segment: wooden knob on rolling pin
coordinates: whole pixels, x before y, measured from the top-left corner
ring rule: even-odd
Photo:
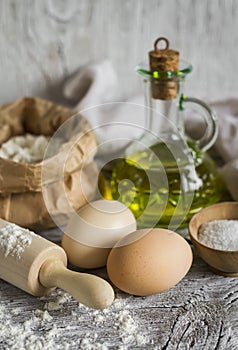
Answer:
[[[52,260],[54,259],[50,259],[44,262],[40,270],[39,279],[42,285],[48,288],[53,288],[51,287],[57,286],[68,292],[72,295],[79,301],[83,304],[96,309],[103,309],[111,305],[114,299],[114,293],[112,288],[108,282],[97,276],[81,273],[71,271],[67,269],[64,265],[62,261]]]
[[[155,99],[167,100],[175,98],[177,93],[177,81],[176,77],[166,77],[166,74],[162,73],[175,72],[178,70],[179,56],[179,52],[169,48],[169,41],[163,37],[159,37],[154,44],[154,50],[149,52],[149,56],[150,70],[152,71],[153,75],[151,87],[152,87],[152,97]],[[158,43],[165,42],[165,49],[158,49]]]
[[[38,235],[32,232],[13,224],[0,219],[0,278],[35,296],[42,296],[47,294],[54,288],[59,287],[70,293],[80,302],[92,308],[102,309],[111,305],[114,299],[114,291],[109,283],[97,276],[70,271],[66,268],[67,262],[67,257],[65,252],[62,248]]]

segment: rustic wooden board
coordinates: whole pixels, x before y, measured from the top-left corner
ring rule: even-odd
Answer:
[[[29,295],[1,280],[0,281],[0,349],[7,349],[122,349],[222,349],[238,349],[238,278],[229,278],[218,276],[212,273],[204,262],[195,254],[193,266],[185,278],[176,286],[164,293],[148,297],[136,297],[125,294],[116,289],[116,299],[114,304],[109,308],[103,311],[96,311],[80,305],[68,295],[58,289],[48,296],[40,299]],[[49,303],[54,302],[62,294],[66,299],[58,310],[52,310]],[[107,278],[105,269],[91,271],[94,273]],[[51,319],[42,321],[47,306]]]

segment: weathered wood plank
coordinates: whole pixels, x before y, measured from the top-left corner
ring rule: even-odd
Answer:
[[[41,342],[43,349],[47,345],[51,349],[66,349],[68,345],[70,349],[87,348],[85,344],[90,343],[93,349],[126,349],[210,349],[236,349],[238,342],[238,279],[221,277],[213,274],[199,258],[195,257],[194,263],[188,275],[176,286],[164,293],[148,297],[136,297],[130,296],[117,290],[117,297],[114,305],[105,311],[95,311],[80,305],[71,298],[64,302],[60,310],[48,310],[53,319],[44,322],[39,316],[34,318],[35,309],[43,311],[48,302],[54,301],[56,297],[63,293],[59,289],[49,296],[39,299],[31,296],[0,280],[0,291],[1,295],[0,310],[4,308],[5,315],[0,313],[0,346],[4,349],[10,348],[12,338],[19,347],[19,335],[21,333],[22,343],[26,346],[27,342],[32,346]],[[19,334],[11,336],[11,332],[4,335],[1,332],[7,322],[9,322],[8,328],[14,333],[17,329]],[[105,270],[101,269],[93,272],[105,277]],[[49,335],[54,332],[55,328],[56,337]]]
[[[99,60],[106,57],[112,61],[119,76],[118,97],[133,94],[141,88],[139,81],[134,72],[134,67],[138,62],[147,57],[147,52],[152,46],[154,39],[160,35],[167,36],[170,40],[173,47],[179,49],[183,57],[194,64],[194,72],[188,80],[186,93],[204,97],[208,100],[230,96],[235,96],[238,89],[238,80],[234,78],[238,56],[237,44],[238,40],[238,23],[237,19],[238,3],[234,0],[206,0],[202,1],[190,0],[126,0],[119,2],[115,0],[72,0],[68,1],[58,0],[24,0],[20,1],[12,0],[1,0],[0,5],[0,76],[2,87],[0,94],[0,103],[6,102],[27,94],[31,94],[62,101],[62,84],[64,80],[80,67],[86,63]]]

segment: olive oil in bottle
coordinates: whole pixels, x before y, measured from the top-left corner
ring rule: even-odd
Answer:
[[[194,144],[190,143],[190,147],[194,162],[192,165],[189,161],[180,161],[174,158],[167,144],[161,142],[150,147],[151,153],[147,150],[138,152],[131,156],[117,161],[117,163],[112,172],[110,183],[110,195],[112,199],[116,199],[121,201],[131,209],[137,219],[138,227],[162,227],[179,228],[186,227],[192,216],[202,208],[208,205],[224,200],[229,197],[223,181],[216,169],[214,163],[207,153],[199,151]]]

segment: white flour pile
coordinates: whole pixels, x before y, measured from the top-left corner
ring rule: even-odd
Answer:
[[[0,150],[0,157],[6,159],[10,159],[16,162],[23,162],[32,163],[40,161],[44,158],[45,151],[49,141],[49,137],[46,137],[42,135],[37,135],[25,134],[25,135],[13,137],[1,145]]]
[[[220,250],[231,251],[238,251],[238,220],[215,220],[202,224],[199,229],[199,233],[198,237],[200,242],[205,245],[211,248]]]
[[[30,231],[12,223],[6,223],[6,225],[1,227],[0,228],[0,253],[4,255],[6,257],[9,255],[16,257],[18,259],[20,258],[26,247],[27,247],[31,244],[34,233]]]

